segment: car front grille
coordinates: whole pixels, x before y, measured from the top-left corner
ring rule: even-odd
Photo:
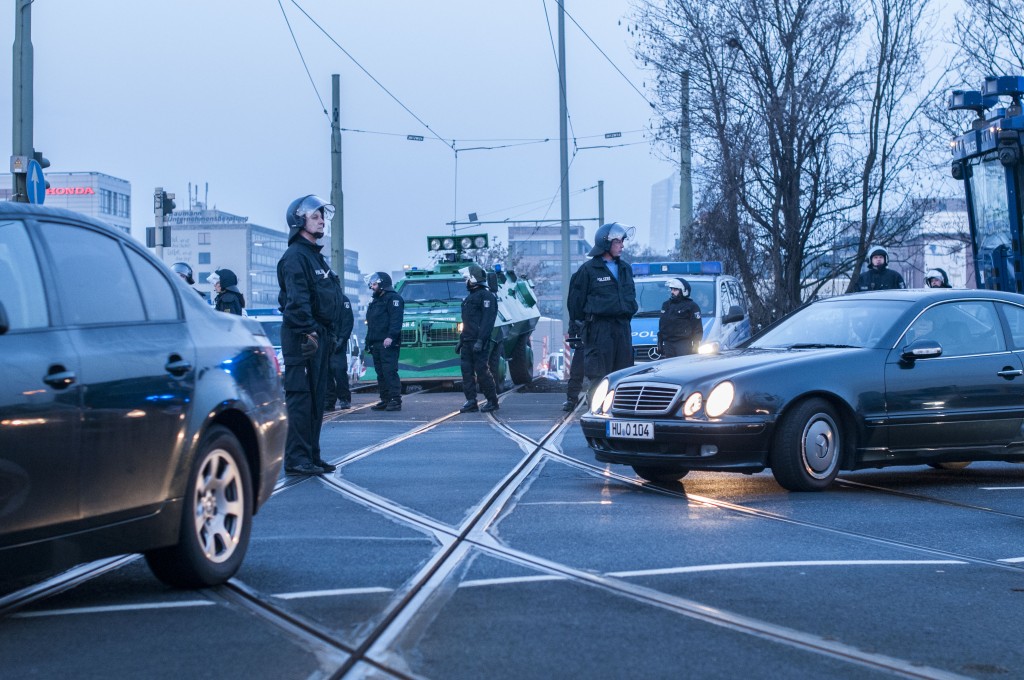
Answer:
[[[679,386],[660,383],[627,383],[618,385],[615,389],[612,408],[614,413],[619,414],[654,415],[667,414],[671,408],[681,390]]]
[[[450,343],[454,344],[458,342],[460,334],[457,327],[453,326],[429,326],[424,323],[423,330],[423,340],[427,343]]]

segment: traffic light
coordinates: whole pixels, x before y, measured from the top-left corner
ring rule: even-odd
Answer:
[[[33,151],[33,158],[39,163],[40,167],[44,169],[50,167],[51,164],[50,161],[43,156],[42,152],[38,151]]]
[[[164,215],[170,215],[174,210],[176,206],[174,199],[176,194],[164,192],[162,194],[162,210]]]
[[[160,244],[163,247],[171,247],[171,232],[170,228],[165,226],[160,228],[162,234],[161,243],[157,243],[157,227],[146,227],[146,246],[149,248],[153,248]]]

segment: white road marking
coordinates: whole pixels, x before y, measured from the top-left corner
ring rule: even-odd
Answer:
[[[811,561],[789,561],[717,564],[629,571],[609,572],[607,576],[622,578],[629,577],[734,570],[764,568],[779,568],[825,566],[874,566],[897,565],[942,565],[969,564],[965,561],[953,560],[815,560]]]
[[[1024,490],[1024,486],[1011,486],[1009,487],[980,487],[981,490],[991,491],[1010,490]]]
[[[377,587],[363,587],[361,588],[335,589],[312,591],[302,591],[290,593],[280,593],[272,596],[284,600],[303,599],[328,596],[337,596],[380,593],[388,593],[393,592],[393,588]]]
[[[1020,563],[1024,562],[1024,557],[1018,557],[1016,558],[1008,558],[996,560],[999,562],[1006,563]]]

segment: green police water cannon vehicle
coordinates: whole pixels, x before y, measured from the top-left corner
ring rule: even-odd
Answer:
[[[454,352],[462,329],[461,304],[469,293],[459,270],[475,262],[471,258],[472,251],[488,247],[487,234],[428,237],[428,251],[442,258],[429,270],[410,269],[394,286],[405,302],[399,362],[399,377],[403,385],[453,383],[461,380],[460,356]],[[487,272],[488,286],[497,298],[497,317],[492,337],[494,341],[491,363],[498,385],[503,384],[508,376],[517,385],[531,382],[534,374],[534,360],[530,337],[541,315],[531,281],[497,265]],[[376,380],[375,370],[369,366],[362,380]]]
[[[972,249],[975,260],[976,287],[1024,293],[1024,257],[1021,250],[1024,237],[1024,151],[1021,144],[1024,131],[1021,97],[1024,92],[1024,76],[987,77],[981,91],[952,91],[949,103],[949,109],[974,111],[976,116],[971,129],[955,138],[952,143],[952,173],[954,178],[964,182]],[[1009,107],[999,107],[1000,98],[1009,98]]]

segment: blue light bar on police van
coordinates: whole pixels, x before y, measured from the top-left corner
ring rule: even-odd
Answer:
[[[700,274],[721,274],[723,270],[722,263],[718,261],[691,261],[687,262],[670,262],[636,263],[632,264],[634,276],[642,276],[664,274],[679,274],[684,275],[689,274],[693,275]]]

